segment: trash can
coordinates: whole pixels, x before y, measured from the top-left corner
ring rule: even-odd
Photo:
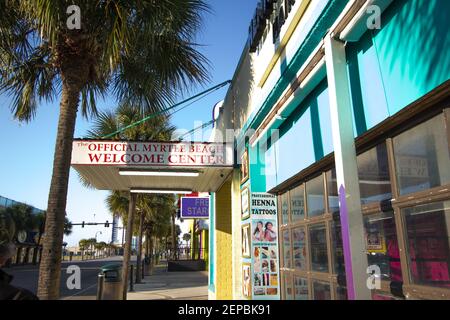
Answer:
[[[102,267],[100,274],[104,276],[103,284],[103,288],[100,300],[122,300],[122,294],[123,296],[122,287],[122,264],[109,264]]]

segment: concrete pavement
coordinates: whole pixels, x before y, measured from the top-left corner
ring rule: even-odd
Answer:
[[[167,264],[163,261],[161,264],[155,267],[151,276],[146,276],[142,284],[134,284],[134,292],[128,292],[127,299],[130,300],[208,300],[208,271],[194,272],[167,272]]]

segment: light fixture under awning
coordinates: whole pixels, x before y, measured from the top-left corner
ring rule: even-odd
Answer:
[[[198,177],[200,173],[195,171],[151,171],[143,170],[123,169],[119,169],[119,175],[126,176],[155,176],[176,177]]]
[[[130,192],[133,193],[155,194],[187,194],[192,193],[192,190],[167,190],[149,189],[131,189]]]

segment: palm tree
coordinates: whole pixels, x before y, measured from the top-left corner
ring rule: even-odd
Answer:
[[[87,238],[87,243],[89,251],[88,251],[91,258],[95,258],[95,245],[97,244],[97,240],[94,238],[89,238],[88,240]]]
[[[12,238],[16,241],[18,241],[18,233],[22,231],[30,231],[35,229],[36,225],[36,220],[33,214],[33,208],[25,204],[16,204],[10,207],[2,208],[2,211],[12,219],[14,223],[15,227],[15,233]],[[17,249],[17,253],[16,255],[18,259],[22,256],[22,251],[24,247],[19,245]],[[28,257],[29,247],[26,250],[25,256]]]
[[[193,40],[202,20],[202,14],[209,9],[203,0],[168,0],[78,1],[78,7],[82,15],[80,28],[72,28],[67,21],[72,17],[66,13],[69,6],[74,5],[72,0],[0,0],[0,11],[2,15],[0,22],[0,93],[8,93],[12,98],[11,109],[15,117],[21,121],[30,121],[36,113],[38,104],[43,100],[51,101],[60,95],[60,106],[52,175],[47,210],[46,236],[43,245],[44,251],[39,274],[38,296],[42,299],[55,299],[59,298],[61,257],[68,184],[73,138],[78,108],[85,117],[97,114],[95,99],[109,93],[118,99],[140,104],[147,111],[160,111],[166,103],[173,101],[178,91],[196,82],[202,82],[207,79],[206,58],[197,51]]]
[[[33,213],[33,209],[31,206],[24,204],[16,204],[10,207],[2,208],[4,212],[11,217],[14,222],[15,227],[16,231],[29,230],[34,230],[36,226],[36,219]]]
[[[186,245],[187,247],[191,238],[191,234],[190,233],[187,233],[183,234],[182,240],[183,239],[186,243]]]
[[[143,204],[146,214],[140,217],[143,222],[142,229],[142,234],[145,233],[146,239],[146,257],[151,258],[150,253],[153,253],[154,246],[155,244],[153,240],[155,236],[160,236],[166,233],[170,228],[170,214],[174,209],[174,195],[161,195],[157,196],[153,195],[146,195]],[[142,248],[142,235],[140,241]],[[156,259],[151,259],[153,264]]]
[[[102,242],[104,241],[96,243],[95,242],[94,247],[97,251],[99,258],[103,257],[104,251],[107,247],[107,246],[106,242]]]
[[[119,127],[126,127],[148,116],[148,112],[142,111],[142,107],[125,102],[120,104],[116,110],[101,112],[94,123],[93,129],[88,132],[88,136],[92,138],[100,137],[117,132]],[[136,126],[115,134],[115,139],[122,140],[129,140],[150,141],[154,140],[163,141],[170,141],[175,128],[174,126],[170,125],[168,116],[160,115]],[[144,228],[147,218],[152,212],[156,204],[154,204],[156,198],[148,195],[139,195],[137,198],[137,204],[138,220],[133,219],[133,225],[139,228],[130,231],[138,235],[138,239],[136,277],[136,282],[139,283],[141,279],[142,251],[143,245]],[[128,207],[129,203],[127,195],[119,191],[113,191],[107,199],[107,204],[113,214],[118,214],[122,217],[123,221],[128,221]],[[83,183],[88,186],[90,184],[81,176]],[[165,199],[168,197],[159,197],[159,199]],[[125,257],[125,265],[128,257]],[[131,245],[127,244],[128,248]]]
[[[33,259],[33,264],[35,264],[37,260],[37,248],[41,247],[41,243],[43,235],[45,231],[46,215],[46,211],[42,211],[33,216],[35,227],[38,231],[39,236],[36,244],[36,248],[34,252]],[[64,222],[64,229],[63,233],[66,237],[67,236],[71,235],[73,231],[73,226],[71,221],[65,215]],[[42,253],[42,250],[39,250],[40,254]],[[41,255],[40,257],[40,262],[41,260]]]
[[[138,196],[136,204],[138,215],[134,217],[133,228],[131,232],[135,235],[138,235],[138,242],[137,271],[140,271],[140,267],[142,259],[141,254],[143,246],[143,235],[145,234],[147,240],[150,241],[152,236],[152,232],[159,237],[161,237],[166,234],[170,228],[170,212],[174,210],[173,204],[174,202],[174,197],[170,195],[162,195],[158,196],[152,195],[145,195],[143,194]],[[112,191],[107,197],[105,201],[108,208],[111,212],[116,214],[124,221],[128,221],[128,207],[129,201],[127,192],[116,191]],[[152,251],[153,247],[152,243],[148,242],[146,249],[146,257]],[[137,280],[140,280],[139,275]]]
[[[88,243],[87,239],[81,239],[79,242],[79,248],[81,252],[82,256],[82,261],[84,258],[85,252],[88,248],[89,247],[89,243]]]

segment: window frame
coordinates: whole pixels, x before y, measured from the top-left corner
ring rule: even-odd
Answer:
[[[281,259],[280,277],[287,275],[291,276],[295,299],[295,277],[305,278],[308,284],[308,299],[311,300],[313,296],[312,285],[313,281],[323,282],[329,284],[332,301],[335,299],[335,289],[337,286],[337,276],[333,271],[332,264],[333,266],[331,242],[331,225],[332,215],[329,210],[328,194],[325,170],[318,175],[316,174],[313,178],[321,177],[324,193],[324,212],[321,216],[308,217],[308,203],[306,193],[306,186],[305,182],[293,186],[279,193],[279,208],[282,209],[281,196],[288,193],[288,224],[281,225],[282,218],[279,214],[280,230],[281,235],[287,229],[289,233],[290,256],[292,264],[290,268],[284,267],[284,241],[280,237],[279,256],[283,258]],[[319,224],[324,224],[325,228],[327,250],[328,268],[328,272],[318,272],[312,270],[310,254],[310,236],[309,238],[310,227]],[[293,239],[293,230],[298,228],[303,228],[305,235],[306,261],[306,270],[300,270],[295,268],[294,262]],[[292,222],[290,191],[303,185],[303,194],[305,218]],[[285,290],[283,281],[282,295],[284,299]]]
[[[398,179],[395,160],[393,138],[398,135],[412,129],[416,126],[425,122],[437,116],[442,116],[447,133],[447,140],[450,151],[450,108],[446,107],[437,114],[433,114],[419,123],[416,123],[414,127],[409,127],[393,136],[386,139],[388,151],[389,168],[391,180],[393,198],[391,202],[395,218],[402,270],[403,290],[405,297],[415,299],[450,299],[450,289],[414,284],[411,280],[411,271],[408,256],[408,251],[406,223],[401,210],[410,207],[425,204],[429,204],[440,201],[450,200],[450,184],[435,187],[425,190],[415,192],[404,195],[400,195],[398,184]]]
[[[410,267],[407,256],[407,235],[406,225],[401,210],[412,206],[450,200],[450,184],[440,186],[400,196],[398,188],[393,142],[393,138],[437,116],[443,116],[445,126],[448,146],[450,151],[450,105],[436,104],[430,106],[428,102],[421,100],[422,104],[412,106],[385,121],[355,140],[358,155],[367,151],[379,144],[385,142],[387,150],[389,176],[391,184],[392,199],[387,201],[383,204],[379,201],[361,205],[361,212],[363,217],[386,211],[393,211],[398,244],[399,248],[403,285],[403,293],[407,299],[450,299],[450,289],[420,285],[411,283]],[[308,294],[310,300],[313,296],[313,280],[330,283],[331,297],[334,301],[337,296],[337,276],[334,272],[334,260],[332,238],[332,228],[333,218],[329,208],[328,190],[326,173],[334,167],[334,155],[332,154],[307,168],[291,179],[289,185],[284,184],[274,191],[279,195],[292,189],[299,185],[304,183],[304,203],[305,219],[291,223],[290,197],[288,201],[289,209],[289,223],[283,227],[280,223],[280,230],[290,229],[291,260],[293,264],[292,229],[298,227],[305,227],[306,237],[305,243],[307,252],[307,272],[296,270],[294,264],[290,270],[280,270],[281,273],[290,273],[293,280],[295,276],[307,279],[309,289]],[[325,223],[327,239],[328,261],[328,273],[313,272],[311,268],[310,251],[309,227],[319,223]],[[325,213],[320,216],[309,217],[306,184],[310,178],[316,178],[319,172],[323,177]],[[381,290],[372,290],[372,294],[378,294],[393,297],[390,288],[391,281],[381,279]],[[450,86],[450,81],[439,89],[444,90],[445,86]],[[293,283],[294,297],[295,295],[295,283]],[[432,93],[427,97],[433,97]]]

